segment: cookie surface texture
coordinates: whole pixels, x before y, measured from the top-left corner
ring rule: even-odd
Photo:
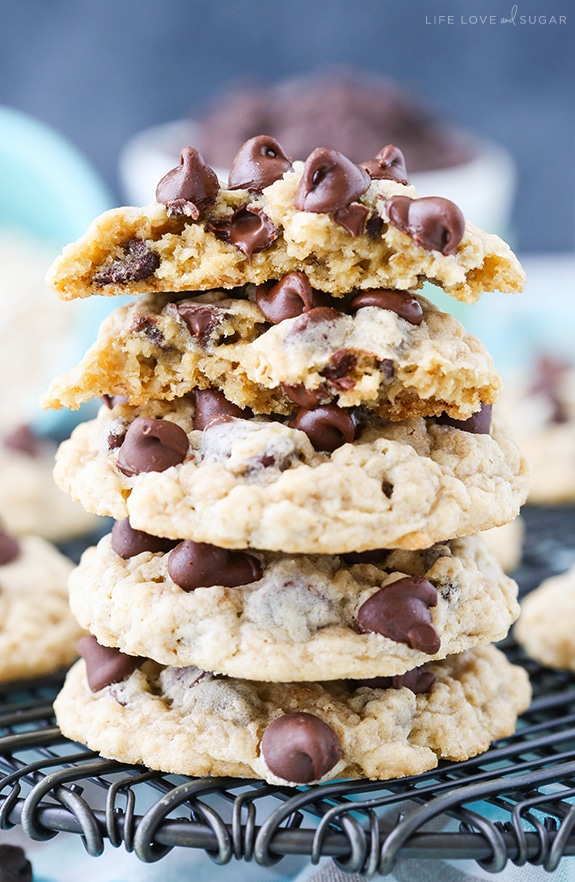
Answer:
[[[525,596],[522,601],[520,618],[514,629],[514,635],[517,641],[522,644],[528,655],[548,667],[575,671],[575,566],[568,571],[546,579],[540,586]]]

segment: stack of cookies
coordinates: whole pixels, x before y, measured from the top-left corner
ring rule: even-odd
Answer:
[[[55,472],[57,483],[90,511],[116,519],[111,534],[86,551],[70,582],[71,608],[87,636],[55,706],[62,732],[107,756],[173,773],[245,776],[291,785],[344,777],[392,778],[434,768],[439,758],[466,759],[513,730],[531,695],[526,675],[490,644],[504,637],[518,614],[517,587],[502,571],[478,533],[514,519],[527,493],[526,466],[495,406],[500,383],[487,350],[452,317],[415,292],[428,279],[458,299],[473,303],[485,290],[521,291],[524,273],[506,243],[466,222],[457,206],[444,198],[422,198],[409,186],[401,152],[390,145],[359,166],[334,150],[319,147],[303,162],[291,162],[277,142],[264,135],[246,142],[236,156],[225,188],[193,147],[183,148],[179,165],[158,182],[157,202],[144,208],[118,208],[98,217],[82,239],[66,248],[51,270],[50,283],[63,299],[101,295],[136,294],[106,319],[96,342],[76,368],[53,382],[43,401],[46,406],[75,408],[98,395],[105,400],[96,419],[78,426],[59,451]]]

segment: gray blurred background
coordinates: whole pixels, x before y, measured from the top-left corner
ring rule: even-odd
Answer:
[[[145,127],[197,114],[237,76],[254,76],[265,83],[335,65],[344,65],[395,79],[446,119],[506,146],[517,162],[519,177],[514,219],[514,246],[521,252],[571,251],[575,243],[575,135],[573,86],[575,82],[575,7],[567,0],[411,0],[163,0],[1,0],[2,24],[0,31],[0,103],[23,110],[56,128],[83,151],[106,181],[117,203],[123,202],[117,166],[119,152],[129,138]],[[520,24],[520,16],[566,16],[566,24]],[[498,24],[469,24],[470,16],[496,15]],[[428,24],[438,15],[454,15],[454,24]],[[500,18],[514,15],[515,22],[501,23]]]

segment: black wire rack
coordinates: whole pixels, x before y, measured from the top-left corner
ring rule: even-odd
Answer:
[[[172,776],[108,760],[64,738],[55,724],[51,704],[63,678],[56,676],[31,683],[11,684],[0,693],[0,830],[19,825],[32,840],[47,840],[64,831],[81,835],[88,854],[101,855],[106,841],[134,852],[144,862],[158,861],[174,847],[202,849],[218,864],[244,859],[266,867],[292,855],[307,855],[314,864],[328,855],[347,873],[391,874],[396,859],[473,859],[486,869],[497,873],[509,863],[539,865],[550,871],[575,851],[575,675],[549,670],[526,658],[510,638],[501,645],[510,659],[528,669],[534,692],[533,704],[520,720],[515,734],[499,741],[478,758],[458,763],[441,763],[437,769],[417,776],[385,782],[344,781],[294,789],[271,786],[257,780]],[[516,573],[522,591],[531,590],[541,579],[575,563],[575,509],[526,509],[527,535],[523,567]]]

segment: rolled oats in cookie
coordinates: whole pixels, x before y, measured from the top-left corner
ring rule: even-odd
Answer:
[[[128,517],[133,528],[155,535],[241,549],[251,547],[295,553],[344,553],[383,547],[423,548],[458,535],[468,535],[503,523],[515,517],[528,491],[528,469],[499,414],[495,414],[489,433],[478,434],[422,418],[395,423],[362,414],[357,438],[330,451],[316,450],[305,431],[267,417],[244,419],[226,416],[210,421],[203,431],[194,428],[193,395],[171,402],[153,401],[136,408],[121,403],[112,409],[104,406],[96,419],[80,425],[60,447],[54,474],[59,486],[92,511],[119,520]],[[182,461],[164,470],[127,474],[118,467],[130,426],[137,419],[172,422],[188,437],[188,451]]]
[[[363,406],[393,420],[444,414],[463,421],[497,398],[501,382],[488,351],[476,337],[466,331],[456,318],[440,310],[424,298],[409,292],[384,289],[356,292],[338,300],[312,288],[304,272],[296,272],[268,285],[243,287],[231,298],[223,290],[180,297],[170,294],[144,296],[112,312],[101,327],[98,339],[75,368],[54,380],[43,400],[44,406],[76,408],[93,397],[123,395],[133,404],[140,404],[151,398],[171,400],[198,388],[222,391],[231,404],[257,412],[291,414],[295,405],[312,406],[333,404],[343,407]]]
[[[575,671],[575,565],[570,570],[544,580],[538,587],[523,598],[520,618],[514,629],[514,637],[524,648],[528,655],[547,667]]]
[[[530,704],[530,688],[525,670],[510,664],[499,650],[488,645],[424,666],[433,681],[430,690],[416,694],[406,685],[399,688],[375,688],[346,681],[299,683],[269,683],[219,677],[195,667],[160,667],[149,660],[123,681],[92,692],[87,683],[83,660],[73,667],[55,704],[58,723],[66,736],[120,762],[142,764],[170,773],[261,778],[273,784],[299,784],[332,779],[363,777],[382,780],[416,774],[436,767],[439,759],[463,760],[485,751],[493,740],[513,733],[518,715]],[[280,730],[285,750],[283,757],[276,741]]]
[[[64,300],[99,294],[108,295],[233,288],[247,283],[262,284],[295,271],[304,271],[313,287],[340,297],[355,289],[391,288],[403,290],[414,289],[429,281],[460,301],[474,302],[486,291],[516,292],[523,289],[524,273],[512,250],[496,235],[484,232],[463,217],[457,206],[441,197],[421,197],[400,175],[381,176],[381,169],[393,164],[393,156],[384,155],[390,144],[371,161],[358,165],[336,150],[322,146],[311,152],[306,161],[290,163],[279,143],[273,150],[273,171],[255,155],[253,143],[240,147],[228,188],[221,187],[196,205],[197,192],[187,193],[188,174],[183,164],[170,172],[159,185],[158,201],[148,206],[115,208],[98,217],[78,241],[67,246],[49,271],[48,282]],[[185,147],[181,156],[199,158],[194,148]]]
[[[50,543],[37,536],[28,535],[17,538],[2,530],[0,534],[0,682],[32,678],[48,674],[69,665],[76,656],[76,642],[82,631],[69,610],[67,582],[74,565]]]
[[[195,665],[219,673],[256,680],[326,680],[351,678],[396,677],[429,661],[503,638],[519,613],[516,584],[504,574],[479,537],[453,540],[421,551],[378,550],[377,555],[288,555],[280,552],[234,551],[187,541],[166,552],[147,549],[128,557],[117,553],[113,534],[85,552],[80,565],[70,579],[70,603],[75,616],[103,645],[115,647],[132,656],[145,656],[164,664],[179,666]]]

